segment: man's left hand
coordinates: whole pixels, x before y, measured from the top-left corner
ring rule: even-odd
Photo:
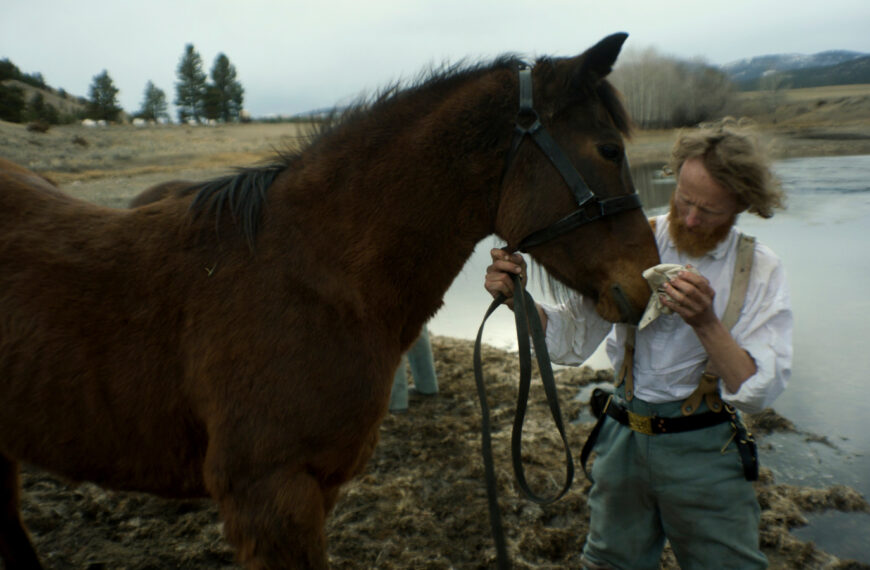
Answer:
[[[686,271],[681,271],[678,275],[663,286],[667,295],[660,295],[663,304],[675,312],[688,324],[694,328],[715,322],[717,318],[713,310],[713,300],[715,296],[715,292],[706,278],[701,275]]]

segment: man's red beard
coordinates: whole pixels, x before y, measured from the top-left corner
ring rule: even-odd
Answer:
[[[695,258],[700,257],[714,249],[729,233],[736,220],[736,214],[733,214],[727,222],[712,228],[704,227],[688,228],[677,213],[674,201],[674,194],[670,200],[670,210],[668,214],[670,237],[679,251]]]

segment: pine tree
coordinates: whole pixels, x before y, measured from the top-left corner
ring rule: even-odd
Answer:
[[[21,88],[14,85],[5,85],[0,82],[0,120],[18,123],[22,122],[26,103],[24,92]]]
[[[59,124],[60,118],[58,110],[52,105],[46,102],[43,93],[37,91],[33,96],[28,103],[25,110],[25,119],[31,121],[40,121],[50,125]]]
[[[204,95],[203,104],[203,112],[205,117],[210,120],[217,120],[221,118],[222,106],[222,92],[213,84],[208,84]]]
[[[231,64],[226,54],[220,53],[215,60],[211,71],[212,85],[209,101],[215,108],[211,110],[216,114],[212,118],[228,122],[232,120],[238,120],[242,109],[244,90],[238,81],[235,66]]]
[[[90,98],[88,104],[88,117],[97,120],[116,121],[122,109],[118,105],[117,97],[119,90],[115,87],[113,82],[107,71],[103,69],[103,72],[94,77],[90,89]]]
[[[206,87],[206,76],[202,69],[202,59],[192,44],[187,44],[183,55],[177,69],[176,97],[175,103],[178,107],[178,120],[183,123],[190,119],[198,122],[204,115],[203,110]]]
[[[149,80],[146,85],[144,95],[144,99],[140,110],[138,116],[146,120],[153,121],[157,121],[161,119],[168,119],[167,104],[165,92],[157,87]]]
[[[21,75],[22,75],[18,67],[7,58],[0,59],[0,81],[3,81],[7,79],[20,79]]]

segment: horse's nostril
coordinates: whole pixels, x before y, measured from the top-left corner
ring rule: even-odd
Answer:
[[[619,284],[615,284],[611,286],[612,296],[620,312],[622,322],[629,323],[636,323],[638,319],[636,312],[632,307],[631,303]]]

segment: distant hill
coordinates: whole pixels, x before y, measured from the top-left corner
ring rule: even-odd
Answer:
[[[777,72],[776,76],[782,78],[782,83],[790,88],[818,87],[823,86],[861,84],[870,84],[870,55],[835,65],[824,67],[814,67],[803,69],[796,69],[785,72]]]
[[[62,114],[66,114],[74,116],[82,115],[87,107],[87,102],[86,98],[73,96],[65,92],[56,90],[48,86],[38,87],[28,83],[15,79],[8,79],[4,81],[0,81],[0,85],[18,88],[23,92],[26,100],[30,100],[35,94],[40,93],[42,94],[46,103],[51,105],[58,109]]]
[[[870,54],[860,52],[841,50],[833,50],[810,55],[796,54],[763,55],[726,64],[720,67],[742,90],[754,90],[759,88],[759,80],[773,75],[781,78],[794,87],[803,87],[863,83],[870,83],[867,60]]]
[[[29,74],[24,73],[12,62],[7,58],[1,58],[0,63],[0,119],[17,122],[25,119],[26,109],[38,94],[42,99],[42,108],[29,112],[38,115],[39,119],[53,123],[58,122],[71,122],[83,115],[88,101],[84,98],[71,95],[61,89],[55,89],[45,83],[40,72]]]

